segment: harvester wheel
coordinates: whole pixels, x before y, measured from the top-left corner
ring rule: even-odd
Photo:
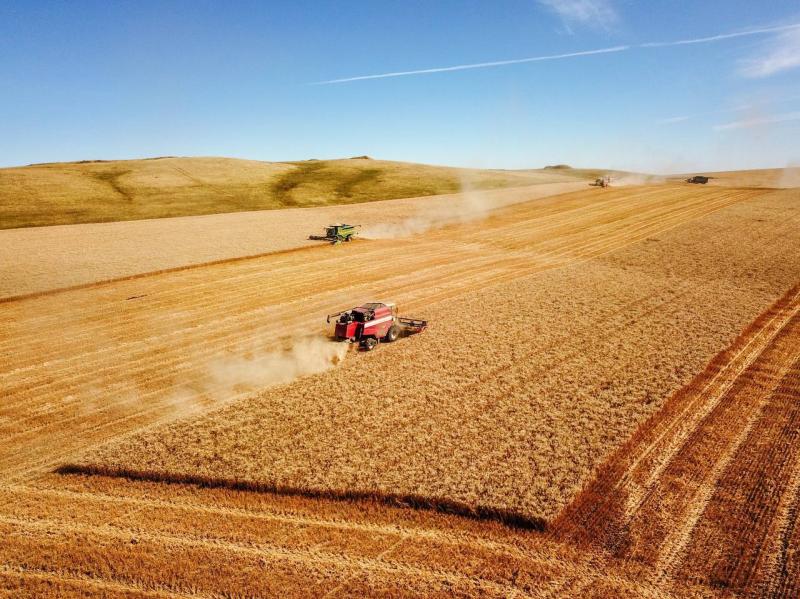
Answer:
[[[344,242],[350,242],[352,237],[353,236],[350,235],[346,236],[344,240],[346,241]]]
[[[373,337],[367,337],[363,342],[363,347],[365,351],[370,351],[374,349],[378,344],[378,340]]]
[[[399,336],[400,332],[400,328],[394,323],[389,329],[383,340],[387,342],[392,342],[396,340]]]

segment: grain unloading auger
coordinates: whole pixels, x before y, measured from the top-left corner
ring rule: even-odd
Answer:
[[[329,241],[334,244],[342,242],[349,242],[356,236],[361,225],[337,224],[327,226],[326,231],[324,236],[318,235],[310,235],[308,239],[315,240]]]
[[[328,315],[327,322],[335,321],[335,335],[338,341],[358,342],[361,348],[367,351],[374,349],[381,341],[388,342],[393,342],[402,335],[409,335],[424,331],[427,327],[427,320],[398,316],[396,303],[371,302],[349,310]]]

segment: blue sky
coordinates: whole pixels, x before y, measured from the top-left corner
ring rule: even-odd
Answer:
[[[522,168],[558,163],[664,172],[776,166],[800,163],[800,26],[800,5],[797,0],[756,3],[751,0],[658,1],[614,0],[472,0],[233,2],[7,2],[0,3],[0,166],[50,161],[166,155],[214,155],[269,160],[343,157],[364,154],[387,159],[481,167]],[[596,51],[606,52],[544,60],[321,84],[332,80]],[[694,43],[672,44],[729,34],[746,34]]]

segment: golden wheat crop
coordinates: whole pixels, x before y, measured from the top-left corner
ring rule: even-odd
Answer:
[[[800,277],[797,206],[768,197],[737,205],[670,231],[650,230],[640,244],[546,272],[513,271],[507,279],[454,296],[414,302],[415,311],[433,323],[429,332],[371,354],[348,359],[340,368],[287,385],[190,422],[176,424],[104,449],[83,460],[103,471],[122,471],[159,478],[307,492],[320,495],[391,497],[540,525],[555,515],[588,479],[597,464],[675,391],[684,384],[775,298]],[[500,245],[521,262],[574,254],[576,247],[602,248],[645,227],[640,220],[621,228],[614,209],[646,219],[649,214],[663,228],[668,215],[685,213],[686,205],[671,206],[662,202],[676,191],[655,191],[650,200],[620,195],[621,206],[609,206],[596,226],[603,234],[592,237],[581,229],[536,243],[537,227],[524,238],[516,225],[487,239],[486,245]],[[558,231],[567,224],[557,218],[540,224]],[[464,236],[487,225],[482,222],[457,231]],[[446,239],[451,230],[432,236]]]
[[[400,214],[376,241],[318,247],[164,273],[0,303],[0,536],[0,595],[45,597],[308,596],[573,596],[711,597],[732,592],[791,596],[798,578],[796,500],[800,455],[796,448],[798,306],[785,291],[799,280],[800,221],[797,192],[666,185],[582,191],[448,220],[435,211],[426,225]],[[403,312],[430,318],[431,330],[367,354],[341,353],[325,336],[324,314],[374,298],[398,300]],[[425,505],[480,516],[475,519],[411,508]],[[552,522],[549,533],[526,530]]]

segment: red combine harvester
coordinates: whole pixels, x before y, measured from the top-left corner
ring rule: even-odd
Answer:
[[[328,315],[326,322],[330,323],[332,319],[336,319],[335,335],[338,340],[352,342],[358,342],[361,348],[367,351],[374,349],[380,341],[392,342],[402,335],[412,334],[421,332],[427,328],[427,321],[419,319],[398,316],[396,304],[390,303],[372,302],[349,310]]]

